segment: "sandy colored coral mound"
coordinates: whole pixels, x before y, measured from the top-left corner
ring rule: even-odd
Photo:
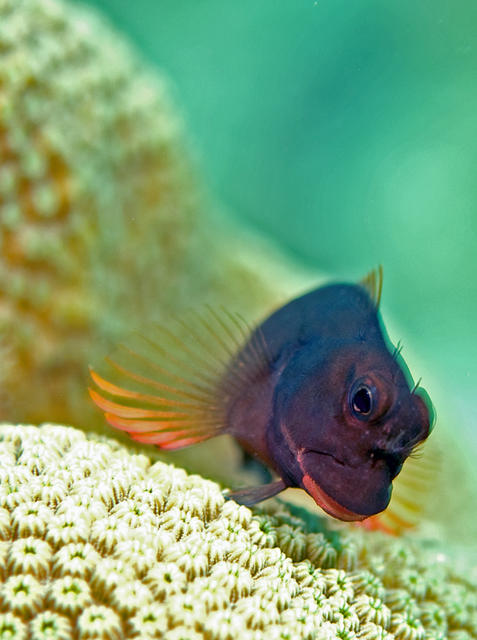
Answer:
[[[203,303],[206,292],[224,302],[232,291],[239,309],[267,299],[266,288],[244,259],[238,258],[240,239],[229,240],[205,217],[209,207],[195,181],[180,118],[171,102],[167,83],[160,73],[148,70],[120,35],[103,22],[93,11],[59,0],[0,0],[0,354],[2,358],[0,404],[0,419],[94,423],[97,414],[92,412],[85,391],[88,364],[102,358],[120,338],[168,309]]]
[[[302,520],[275,501],[270,513],[256,512],[224,500],[218,485],[159,461],[152,465],[145,456],[133,455],[115,442],[89,436],[72,428],[50,425],[40,427],[4,425],[0,427],[0,638],[161,638],[191,640],[330,638],[464,639],[477,637],[477,586],[454,570],[441,550],[428,550],[418,541],[392,539],[351,529],[331,531],[315,516]]]
[[[119,312],[121,305],[129,309],[131,323],[137,319],[141,304],[178,270],[192,224],[195,194],[184,158],[180,122],[171,106],[165,81],[143,69],[127,45],[91,12],[56,0],[0,0],[0,329],[8,346],[9,373],[2,367],[11,405],[0,404],[4,416],[14,414],[13,406],[27,406],[34,419],[49,410],[69,418],[80,399],[74,390],[87,362],[89,345],[115,334],[127,321]],[[61,388],[64,406],[56,400],[56,410],[50,405],[50,389]],[[36,391],[38,379],[46,380],[40,393]],[[14,398],[29,398],[29,403],[15,404]],[[147,239],[151,248],[143,251]]]

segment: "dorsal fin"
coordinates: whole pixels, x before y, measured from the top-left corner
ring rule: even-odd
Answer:
[[[114,356],[106,358],[108,368],[105,375],[101,375],[91,368],[91,377],[97,389],[89,389],[92,400],[104,413],[106,420],[115,428],[128,432],[133,439],[145,443],[152,443],[163,449],[180,448],[226,432],[225,405],[228,397],[241,393],[268,361],[265,343],[259,330],[252,332],[241,316],[222,309],[218,311],[208,306],[203,312],[189,312],[187,319],[180,317],[171,323],[171,328],[156,324],[150,338],[138,333],[133,334],[128,345],[120,345]]]
[[[362,527],[372,530],[380,530],[393,535],[399,535],[417,526],[425,509],[429,493],[435,485],[435,481],[440,465],[440,453],[436,443],[432,440],[421,445],[411,454],[405,462],[402,470],[393,483],[393,492],[391,502],[385,511],[356,524]]]
[[[380,264],[376,269],[371,270],[360,282],[359,284],[364,287],[367,291],[377,310],[379,307],[381,298],[382,290],[383,274],[383,270]]]

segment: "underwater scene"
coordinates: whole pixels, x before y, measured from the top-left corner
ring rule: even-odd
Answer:
[[[477,287],[476,128],[477,5],[472,2],[293,0],[175,2],[171,0],[0,0],[0,640],[336,640],[477,640],[477,477],[476,348]]]

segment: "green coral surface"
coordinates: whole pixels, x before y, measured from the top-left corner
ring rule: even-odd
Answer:
[[[18,426],[0,425],[0,638],[35,639],[149,638],[226,640],[238,639],[353,638],[417,640],[426,638],[477,639],[477,583],[456,569],[443,550],[412,538],[397,539],[348,527],[331,529],[325,520],[304,511],[298,514],[279,501],[266,502],[267,511],[254,511],[224,499],[219,485],[159,461],[153,464],[146,456],[133,454],[114,441],[60,425]]]

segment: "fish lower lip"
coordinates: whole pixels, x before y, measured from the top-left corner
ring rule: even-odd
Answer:
[[[307,449],[298,453],[297,458],[303,474],[302,485],[321,507],[331,515],[342,520],[361,520],[385,509],[390,499],[391,488],[390,484],[392,479],[386,466],[382,463],[374,466],[362,465],[353,466],[338,459],[332,453],[315,450]]]
[[[338,503],[321,488],[316,483],[308,474],[303,479],[305,487],[308,492],[314,499],[326,512],[334,517],[344,521],[357,521],[362,520],[366,517],[351,510]],[[311,449],[306,449],[299,455],[310,453],[325,456],[332,458],[334,462],[344,467],[345,463],[338,459],[332,453]]]

